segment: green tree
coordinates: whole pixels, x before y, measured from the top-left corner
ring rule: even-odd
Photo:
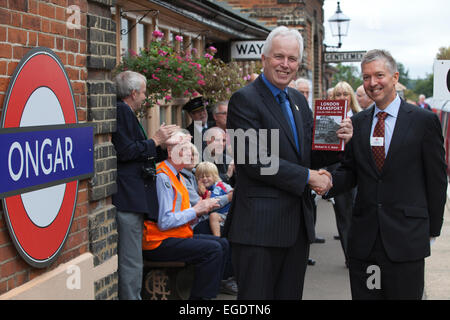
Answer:
[[[433,74],[427,74],[427,76],[426,77],[422,79],[418,79],[415,81],[415,85],[413,91],[418,95],[423,94],[427,97],[429,97],[433,96],[433,84],[434,78]]]
[[[450,46],[448,47],[443,47],[439,48],[439,50],[436,56],[437,59],[442,60],[450,60]]]
[[[411,82],[409,76],[409,72],[403,64],[399,62],[398,64],[397,62],[397,66],[399,74],[399,82],[405,86],[409,89],[411,89]]]
[[[339,70],[333,76],[332,84],[333,88],[337,83],[341,81],[345,81],[349,83],[354,90],[356,90],[362,83],[362,79],[359,70],[359,68],[353,65],[343,65],[340,63],[336,65],[336,69]]]

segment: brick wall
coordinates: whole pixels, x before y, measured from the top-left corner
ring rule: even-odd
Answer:
[[[89,236],[90,244],[89,249],[94,255],[94,266],[99,265],[117,254],[117,228],[115,220],[116,209],[111,202],[111,195],[116,192],[116,163],[115,150],[111,142],[111,133],[116,130],[116,103],[115,88],[111,79],[111,71],[115,67],[116,47],[116,24],[111,18],[110,8],[115,2],[111,0],[89,1],[89,8],[87,18],[88,55],[87,59],[88,75],[87,81],[88,97],[88,120],[96,124],[95,139],[95,176],[91,181],[89,188],[89,196],[91,213],[89,215]],[[117,272],[95,282],[95,299],[117,299]]]
[[[92,179],[80,181],[75,213],[69,236],[60,255],[52,265],[43,269],[33,268],[23,261],[15,249],[8,232],[2,210],[0,208],[0,295],[27,282],[44,273],[88,251],[94,255],[94,262],[96,266],[106,261],[116,254],[117,235],[115,221],[115,209],[111,203],[111,196],[115,191],[116,161],[114,149],[111,143],[111,134],[115,129],[115,92],[110,73],[115,64],[115,25],[111,18],[110,7],[114,5],[114,0],[0,0],[0,109],[2,106],[10,78],[19,61],[28,50],[37,46],[44,46],[50,48],[59,56],[67,71],[73,89],[79,122],[91,122],[96,124],[94,143],[95,163],[95,175]],[[113,273],[95,283],[95,295],[97,299],[117,299],[117,274]],[[79,10],[80,23],[73,28],[65,24],[73,13],[66,10],[72,5],[76,5]]]

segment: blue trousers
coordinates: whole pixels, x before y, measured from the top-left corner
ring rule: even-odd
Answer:
[[[210,299],[215,298],[218,294],[223,274],[226,260],[229,250],[229,244],[226,239],[204,234],[194,234],[193,238],[184,239],[178,238],[171,238],[165,239],[159,247],[153,250],[144,250],[143,255],[146,260],[155,261],[182,261],[195,266],[194,283],[191,292],[191,299]]]

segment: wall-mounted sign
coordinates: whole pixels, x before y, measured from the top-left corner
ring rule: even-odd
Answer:
[[[450,100],[450,60],[435,60],[434,65],[434,71],[433,94],[433,98],[441,100]]]
[[[231,58],[240,60],[245,59],[259,60],[261,57],[262,51],[265,41],[253,40],[248,41],[237,41],[231,42]]]
[[[327,63],[352,62],[358,62],[362,60],[362,58],[366,52],[367,51],[343,51],[341,52],[325,52],[324,55],[324,61]]]
[[[0,174],[2,178],[0,182],[0,196],[3,200],[4,214],[10,234],[16,248],[25,261],[35,267],[44,267],[53,262],[60,252],[68,235],[75,211],[79,180],[92,176],[94,172],[93,139],[93,126],[86,124],[78,124],[77,114],[71,85],[63,65],[57,55],[48,48],[38,47],[29,51],[20,62],[11,78],[4,102],[0,133]]]

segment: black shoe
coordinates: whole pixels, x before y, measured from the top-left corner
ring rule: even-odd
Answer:
[[[336,240],[340,240],[340,236],[339,235],[335,235],[333,238]]]
[[[309,258],[308,261],[308,265],[313,266],[317,263],[316,262],[314,259]]]
[[[320,237],[316,237],[314,243],[325,243],[325,239]]]

